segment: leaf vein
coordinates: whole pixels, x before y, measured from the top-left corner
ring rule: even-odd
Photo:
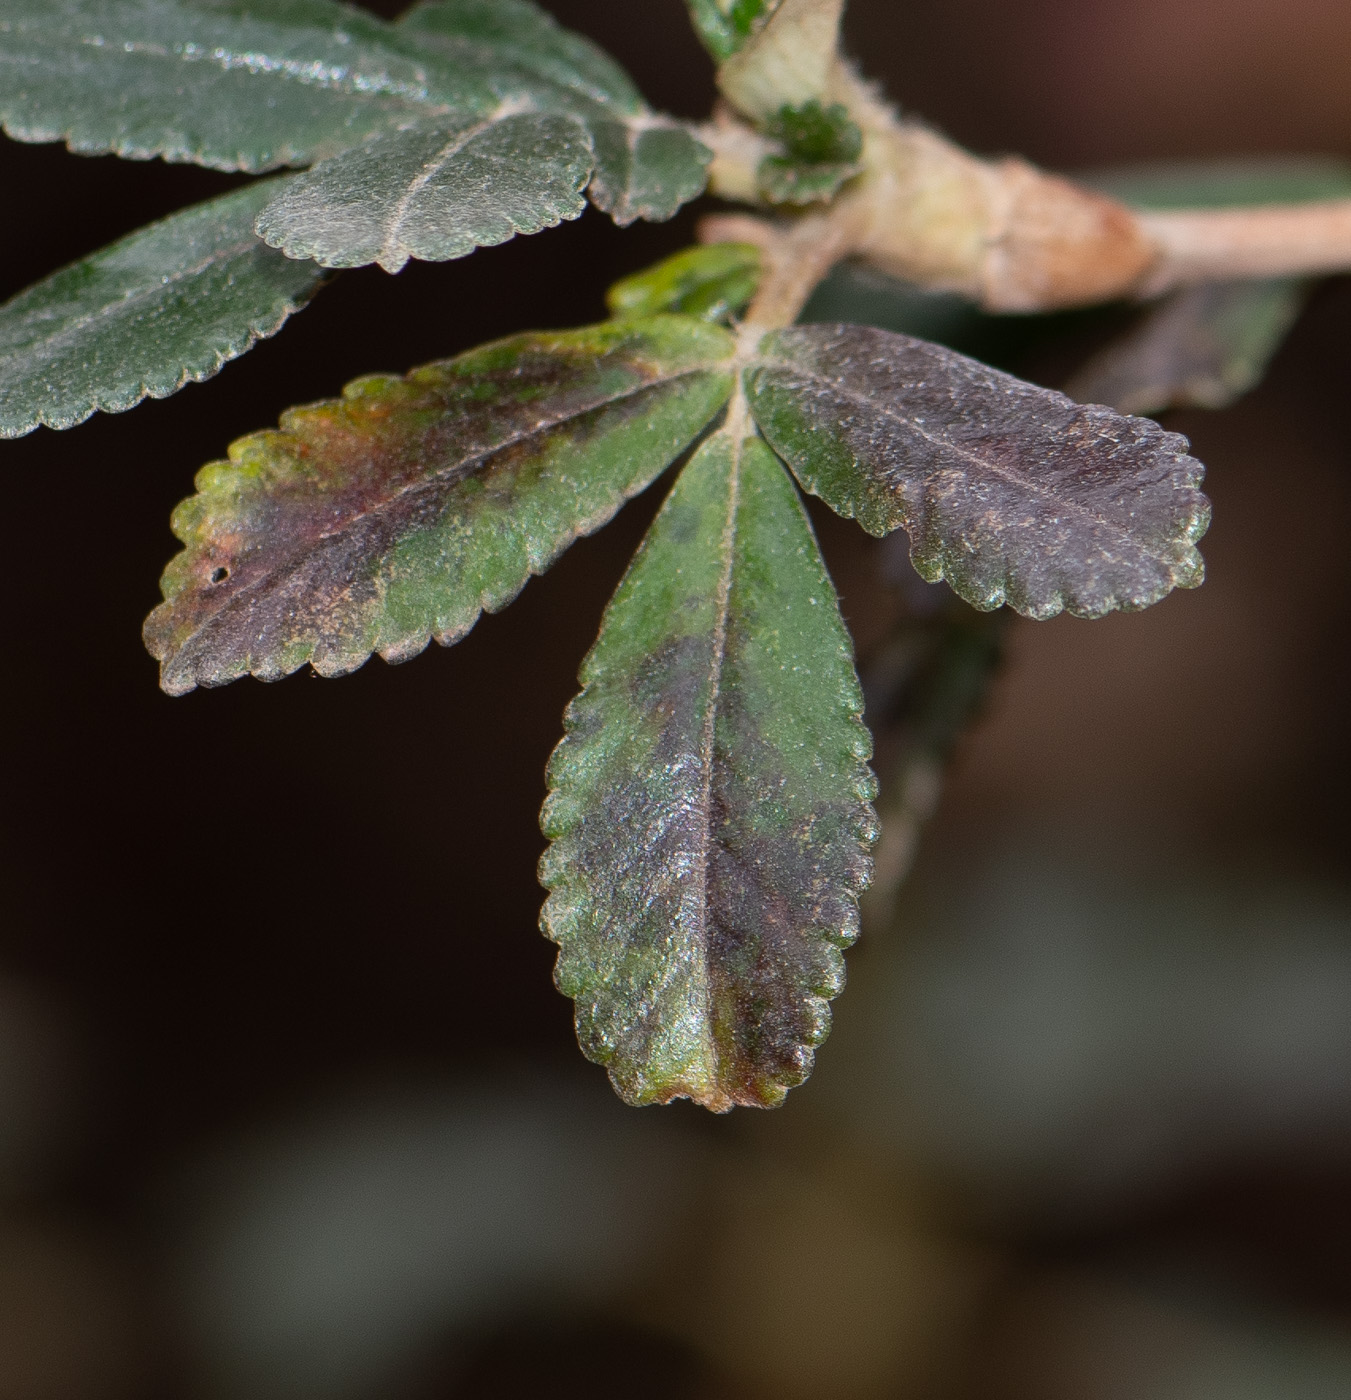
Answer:
[[[715,757],[717,711],[721,700],[722,678],[725,665],[741,484],[741,469],[747,413],[743,394],[739,391],[729,411],[726,431],[732,435],[733,445],[727,512],[722,543],[724,558],[715,601],[716,609],[710,663],[710,692],[700,738],[700,756],[703,768],[698,812],[701,849],[698,854],[698,894],[700,949],[700,991],[704,1007],[701,1028],[710,1070],[717,1076],[718,1058],[713,1036],[713,1013],[709,972],[709,881],[713,842],[713,776]]]
[[[238,589],[220,608],[205,620],[200,631],[233,613],[257,591],[264,590],[279,574],[287,572],[299,561],[331,540],[338,539],[365,523],[391,511],[406,498],[437,486],[452,486],[473,475],[492,458],[585,414],[621,404],[651,389],[678,384],[683,380],[721,368],[717,363],[690,367],[676,374],[644,382],[617,394],[599,400],[580,411],[556,416],[537,423],[470,457],[409,482],[385,500],[305,542],[270,571]]]
[[[1048,501],[1058,508],[1066,508],[1099,525],[1138,552],[1149,553],[1126,529],[1079,502],[1059,496],[1052,490],[1041,485],[1031,478],[1012,471],[955,442],[937,437],[923,428],[914,420],[818,371],[784,360],[773,361],[765,360],[764,365],[776,365],[817,383],[828,386],[835,394],[874,413],[909,428],[926,441],[969,462],[975,467],[999,478],[1011,486]]]
[[[118,299],[67,323],[61,331],[7,349],[5,353],[14,353],[37,344],[48,346],[60,346],[92,325],[127,308],[163,295],[164,289],[196,276],[212,267],[247,253],[251,248],[264,246],[257,238],[250,238],[220,249],[189,267],[164,275],[161,280],[125,294]]]
[[[409,213],[412,203],[434,176],[469,144],[506,118],[529,110],[529,104],[505,102],[483,120],[458,132],[433,156],[424,163],[400,198],[386,221],[383,245],[379,261],[383,262],[386,257],[397,258],[401,250],[396,241]]]

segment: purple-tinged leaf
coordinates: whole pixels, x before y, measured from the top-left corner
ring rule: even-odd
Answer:
[[[543,829],[553,842],[541,865],[541,880],[553,890],[543,912],[544,931],[561,946],[555,981],[575,1001],[578,1039],[587,1056],[607,1066],[620,1095],[635,1105],[688,1097],[713,1110],[776,1104],[807,1075],[830,1022],[829,1002],[844,986],[843,949],[858,936],[857,897],[868,881],[876,829],[867,734],[850,642],[805,512],[789,477],[762,441],[726,431],[709,440],[684,470],[608,610],[598,642],[581,670],[585,688],[566,713],[567,735],[551,760]]]
[[[198,494],[175,511],[174,530],[188,548],[168,565],[162,584],[166,601],[146,620],[146,645],[162,664],[161,683],[172,695],[249,674],[275,680],[309,663],[324,676],[349,673],[375,652],[394,662],[420,653],[431,637],[448,646],[468,633],[482,610],[499,611],[580,536],[596,530],[690,445],[727,402],[733,338],[721,328],[682,317],[657,317],[568,332],[522,335],[398,377],[370,377],[351,384],[342,399],[287,412],[279,430],[249,436],[232,445],[229,461],[207,465],[197,477]]]
[[[881,330],[847,326],[805,326],[769,334],[744,377],[753,415],[769,441],[809,490],[877,536],[905,527],[916,569],[930,582],[945,578],[959,595],[977,608],[1010,607],[1039,620],[1065,610],[1085,618],[1148,607],[1176,588],[1200,584],[1204,567],[1195,545],[1210,521],[1209,503],[1199,490],[1204,468],[1187,454],[1187,440],[1156,425],[1028,384],[940,346]]]
[[[1224,408],[1257,386],[1299,315],[1307,295],[1307,284],[1298,278],[1205,283],[1181,289],[1150,309],[1136,326],[1093,357],[1064,388],[1078,402],[1103,403],[1126,413],[1151,414],[1178,407]]]

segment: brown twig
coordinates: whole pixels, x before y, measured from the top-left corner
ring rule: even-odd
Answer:
[[[1302,275],[1325,275],[1351,269],[1351,198],[1305,204],[1139,213],[1138,222],[1157,250],[1157,260],[1138,290],[1143,295],[1152,295],[1195,282]]]
[[[835,260],[857,254],[889,273],[928,289],[958,292],[997,312],[1047,311],[1129,297],[1151,297],[1179,286],[1203,281],[1325,274],[1351,270],[1351,201],[1141,213],[1018,159],[983,161],[918,123],[902,121],[877,92],[841,61],[832,78],[831,98],[844,102],[864,132],[863,173],[830,208],[781,224],[742,218],[734,237],[760,243],[778,262],[753,313],[759,322],[780,324],[789,307],[799,308]],[[703,134],[714,150],[713,191],[747,204],[757,201],[756,167],[768,149],[765,139],[725,108]]]
[[[760,288],[745,317],[746,325],[772,330],[794,323],[816,287],[834,266],[859,248],[868,213],[866,205],[847,199],[836,202],[827,212],[805,215],[787,228],[774,242],[763,245],[767,262]]]

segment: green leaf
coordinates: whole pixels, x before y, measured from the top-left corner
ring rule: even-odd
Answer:
[[[711,321],[726,321],[746,308],[758,288],[762,272],[762,253],[756,245],[730,242],[699,246],[682,251],[660,263],[613,285],[607,295],[607,306],[615,317],[640,317],[666,312],[687,314]]]
[[[543,829],[553,843],[542,862],[541,879],[552,890],[542,917],[546,934],[561,946],[555,981],[575,1001],[578,1038],[587,1056],[607,1066],[620,1095],[635,1105],[689,1097],[718,1112],[737,1104],[772,1106],[806,1077],[829,1026],[829,1000],[844,987],[843,949],[858,936],[857,897],[867,883],[876,828],[867,733],[849,639],[805,513],[790,480],[763,442],[722,432],[705,444],[683,472],[607,612],[599,640],[582,668],[583,691],[566,712],[567,736],[551,760]]]
[[[1145,419],[1126,418],[1100,406],[1081,406],[936,345],[879,330],[845,326],[805,326],[769,334],[744,378],[753,413],[765,436],[806,488],[877,536],[906,527],[916,570],[931,582],[945,577],[962,599],[985,611],[1007,603],[1025,615],[1044,619],[1064,610],[1087,618],[1152,605],[1176,587],[1197,587],[1204,568],[1195,545],[1209,523],[1209,504],[1198,489],[1204,468],[1186,454],[1186,440]]]
[[[590,101],[615,108],[628,115],[638,115],[646,110],[642,97],[622,68],[596,45],[558,24],[546,11],[525,0],[426,0],[398,18],[397,30],[429,42],[449,41],[453,52],[488,47],[501,58],[551,84],[571,90]]]
[[[426,46],[445,43],[444,55],[453,65],[462,62],[462,54],[488,49],[500,66],[509,66],[530,77],[534,104],[541,110],[563,110],[583,120],[590,132],[596,168],[589,192],[593,202],[623,226],[641,218],[661,222],[703,191],[711,153],[680,123],[651,113],[627,76],[609,56],[587,40],[562,28],[545,12],[523,0],[433,0],[412,10],[397,26],[400,31],[417,37]]]
[[[501,103],[483,62],[458,72],[420,60],[415,45],[399,42],[393,27],[358,9],[329,0],[271,0],[266,6],[243,0],[7,0],[0,12],[0,118],[8,135],[24,141],[64,140],[76,152],[189,161],[222,169],[255,171],[312,162],[431,112],[487,112]]]
[[[0,12],[0,117],[8,134],[25,141],[65,140],[75,151],[178,160],[251,171],[324,161],[377,139],[377,156],[405,169],[433,127],[448,133],[515,112],[574,118],[582,123],[592,151],[587,169],[593,201],[620,222],[667,218],[704,188],[710,152],[681,124],[650,112],[624,73],[598,49],[523,0],[448,0],[419,7],[395,25],[333,0],[279,0],[262,7],[253,0],[7,0]],[[350,265],[356,256],[334,232],[350,211],[343,194],[372,173],[367,151],[355,163],[309,188],[310,222],[318,218],[335,265]],[[479,193],[479,221],[513,217],[518,182],[508,173]],[[548,204],[560,175],[557,145],[527,141],[512,147],[516,159],[538,150],[537,176]],[[411,129],[409,151],[398,157],[395,133]],[[463,229],[447,231],[441,241],[453,243]],[[333,181],[331,204],[320,200]],[[501,191],[506,208],[491,207]]]
[[[782,0],[687,0],[696,31],[716,60],[722,63],[741,48],[766,22]]]
[[[1224,408],[1257,386],[1299,315],[1307,295],[1307,284],[1299,278],[1211,283],[1180,289],[1147,313],[1137,326],[1099,352],[1066,385],[1066,393],[1080,402],[1104,403],[1122,412],[1148,414],[1179,407]]]
[[[146,620],[146,646],[162,664],[161,683],[172,695],[252,674],[274,680],[309,663],[324,676],[349,673],[375,652],[394,662],[420,653],[431,637],[448,646],[468,633],[482,610],[500,611],[579,536],[596,530],[690,445],[728,399],[732,338],[719,327],[668,316],[568,332],[518,336],[400,377],[370,377],[348,386],[343,399],[288,412],[279,431],[256,434],[232,444],[229,461],[208,465],[197,475],[198,494],[177,508],[172,526],[188,548],[169,564],[162,585],[166,601]]]
[[[1076,176],[1077,181],[1132,206],[1145,209],[1165,209],[1310,202],[1351,197],[1351,163],[1335,158],[1311,157],[1258,157],[1213,161],[1159,162],[1086,172]]]
[[[251,228],[258,211],[285,181],[257,183],[181,212],[141,230],[39,282],[0,307],[0,437],[21,436],[40,424],[67,429],[98,411],[125,411],[146,397],[165,398],[189,382],[210,378],[229,360],[246,352],[259,338],[272,335],[312,294],[324,275],[315,265],[295,263],[259,243]]]
[[[623,122],[593,118],[589,122],[596,159],[596,171],[589,189],[590,200],[624,227],[639,219],[658,222],[671,218],[683,204],[697,197],[704,189],[712,153],[685,128],[657,115]]]
[[[768,156],[760,164],[757,170],[758,191],[766,201],[775,204],[804,205],[832,199],[843,185],[861,171],[861,165],[845,163],[805,164],[786,157]]]
[[[825,105],[815,99],[797,106],[784,106],[765,124],[766,133],[781,143],[786,154],[767,156],[761,163],[756,175],[761,195],[771,203],[806,204],[832,198],[843,184],[862,170],[858,163],[863,144],[862,133],[842,104]]]
[[[864,147],[861,129],[851,120],[847,108],[841,104],[823,105],[817,98],[797,106],[783,105],[766,124],[766,134],[782,143],[789,157],[802,164],[852,164],[858,161]]]
[[[586,205],[582,192],[591,176],[593,162],[587,130],[575,119],[566,115],[521,113],[507,107],[487,118],[460,124],[428,123],[376,139],[291,179],[257,218],[257,233],[292,258],[312,258],[330,267],[352,267],[377,262],[388,272],[398,272],[410,257],[444,261],[579,217]]]

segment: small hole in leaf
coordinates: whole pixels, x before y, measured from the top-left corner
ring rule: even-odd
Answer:
[[[229,577],[230,571],[228,567],[224,566],[218,566],[212,570],[210,577],[210,583],[214,585],[222,583]]]

